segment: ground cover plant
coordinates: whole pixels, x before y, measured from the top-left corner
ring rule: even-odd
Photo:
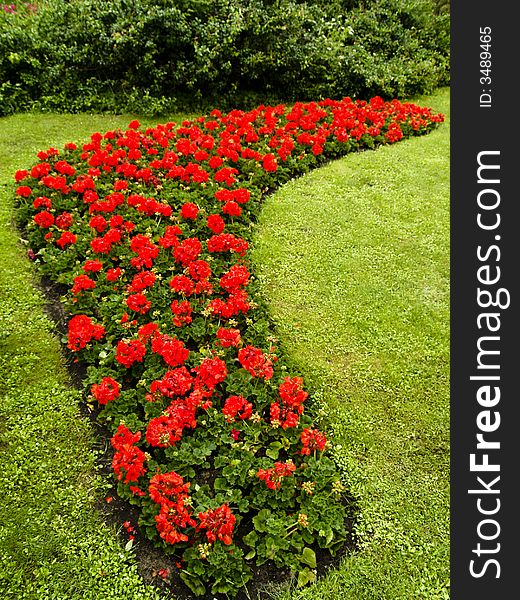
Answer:
[[[247,253],[251,227],[264,192],[326,159],[356,149],[394,142],[413,133],[426,133],[443,118],[415,105],[373,99],[368,103],[348,100],[259,108],[250,112],[234,111],[224,116],[217,110],[208,117],[141,130],[135,120],[127,130],[95,134],[79,149],[72,141],[61,151],[52,148],[39,154],[40,163],[16,173],[20,221],[27,227],[31,257],[46,275],[69,288],[66,305],[69,313],[68,349],[89,365],[85,385],[92,401],[102,408],[99,417],[112,429],[113,465],[120,495],[141,508],[140,527],[166,551],[176,553],[183,566],[180,576],[195,593],[233,593],[251,577],[248,562],[259,564],[269,560],[298,573],[301,586],[314,578],[316,547],[337,550],[345,541],[345,507],[341,500],[343,487],[333,461],[327,456],[325,435],[317,429],[304,406],[307,396],[301,378],[289,372],[278,355],[265,313],[257,306]]]

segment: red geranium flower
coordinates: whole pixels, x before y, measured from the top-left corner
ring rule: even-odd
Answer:
[[[271,378],[273,374],[272,362],[269,358],[265,356],[261,350],[250,345],[239,350],[238,357],[240,364],[254,377],[263,378],[267,380]]]
[[[196,530],[206,530],[206,536],[209,543],[214,543],[217,539],[221,541],[226,545],[232,544],[232,535],[236,519],[228,505],[225,504],[216,509],[211,509],[205,512],[198,513],[199,524]]]
[[[93,384],[91,388],[91,393],[100,405],[105,405],[110,401],[112,401],[118,397],[120,392],[120,385],[116,380],[110,377],[104,377],[100,384]]]

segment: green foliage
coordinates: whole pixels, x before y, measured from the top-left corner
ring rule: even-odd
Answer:
[[[71,112],[88,111],[126,111],[152,115],[170,113],[180,106],[202,109],[240,105],[246,107],[263,102],[315,99],[324,97],[403,96],[430,91],[449,80],[449,13],[436,14],[431,0],[378,0],[362,3],[337,0],[332,2],[244,0],[199,0],[195,2],[180,0],[118,0],[108,3],[97,0],[48,0],[40,4],[36,12],[0,13],[0,114],[9,114],[30,108]]]

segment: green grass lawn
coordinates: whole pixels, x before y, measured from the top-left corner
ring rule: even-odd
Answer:
[[[260,280],[287,352],[323,398],[336,449],[352,491],[357,495],[362,515],[357,526],[361,549],[345,561],[339,570],[311,589],[293,594],[292,598],[372,600],[429,600],[449,598],[449,119],[430,135],[347,157],[292,182],[267,200],[257,227],[254,258]],[[449,114],[449,90],[442,90],[431,96],[415,99],[419,103]]]
[[[289,184],[267,200],[257,232],[254,254],[260,279],[285,347],[314,389],[320,390],[337,454],[362,512],[357,528],[361,549],[315,586],[306,590],[281,593],[289,599],[430,600],[449,598],[449,424],[448,401],[449,218],[448,195],[449,128],[447,122],[430,135],[342,159]],[[132,117],[33,114],[0,119],[0,458],[0,593],[4,599],[154,599],[158,594],[141,582],[133,556],[119,544],[116,531],[104,524],[92,506],[108,485],[95,469],[95,438],[88,423],[79,417],[77,392],[70,389],[59,345],[43,312],[43,298],[34,286],[35,274],[13,224],[12,175],[16,169],[30,166],[37,150],[87,138],[89,133],[127,125]],[[445,90],[416,101],[448,114],[450,94]]]

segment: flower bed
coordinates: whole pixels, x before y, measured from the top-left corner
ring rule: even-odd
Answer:
[[[444,118],[414,105],[374,98],[369,102],[347,100],[258,108],[249,112],[233,111],[225,116],[218,111],[180,125],[169,123],[142,131],[135,120],[126,131],[96,132],[82,148],[70,143],[61,151],[51,148],[38,154],[39,161],[33,168],[16,172],[19,217],[31,242],[30,254],[45,275],[68,288],[64,303],[70,316],[66,343],[71,353],[88,366],[85,384],[88,401],[100,405],[99,419],[112,431],[113,467],[120,497],[140,508],[139,530],[179,561],[181,579],[197,594],[236,593],[251,577],[251,567],[268,561],[297,573],[300,586],[314,580],[317,548],[337,552],[346,540],[344,489],[335,465],[327,452],[327,439],[312,420],[302,379],[288,370],[270,329],[269,319],[257,296],[247,254],[252,230],[264,193],[327,159],[429,131]]]

